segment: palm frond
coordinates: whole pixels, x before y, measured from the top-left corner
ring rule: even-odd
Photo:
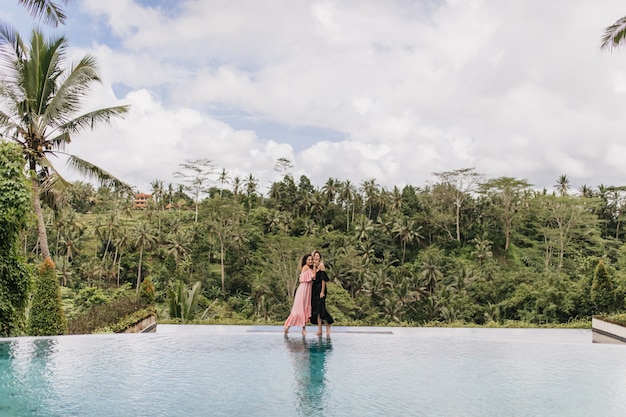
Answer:
[[[18,3],[25,7],[34,19],[41,19],[45,23],[56,28],[59,24],[65,24],[66,16],[60,5],[50,0],[18,0]],[[67,5],[68,0],[60,0],[63,5]]]
[[[28,93],[29,112],[38,115],[44,115],[47,111],[48,103],[53,100],[59,87],[59,79],[63,73],[63,68],[61,62],[68,46],[66,38],[62,36],[61,37],[53,38],[46,42],[41,32],[34,30],[31,36],[30,44],[31,44],[29,59],[23,61],[23,68],[21,72],[24,91]],[[52,121],[41,119],[42,123],[48,125]]]
[[[9,76],[14,80],[16,76],[15,72],[16,64],[20,58],[24,57],[27,50],[21,37],[14,27],[8,24],[0,22],[0,68],[2,69],[5,76]]]
[[[76,65],[71,68],[68,76],[58,84],[58,88],[49,102],[46,109],[46,119],[62,124],[68,121],[68,116],[76,112],[80,109],[80,104],[82,99],[87,96],[90,91],[92,82],[101,82],[97,72],[97,66],[94,56],[87,55]]]
[[[67,191],[71,185],[56,169],[49,159],[45,157],[41,157],[37,163],[46,172],[40,185],[41,198],[51,207],[58,208],[62,207],[65,203],[68,195]]]
[[[69,132],[62,132],[56,136],[52,138],[46,138],[46,142],[47,142],[51,143],[54,148],[58,150],[63,151],[65,150],[65,145],[70,142],[70,136]]]
[[[0,134],[1,138],[9,138],[13,139],[16,131],[19,131],[19,126],[14,123],[11,116],[0,110],[0,131],[7,132],[4,134]]]
[[[67,161],[67,165],[88,179],[97,181],[102,186],[109,186],[124,191],[132,191],[132,187],[117,178],[103,169],[85,160],[70,154]]]
[[[66,123],[59,127],[63,130],[73,132],[77,132],[83,129],[88,128],[93,129],[97,124],[103,122],[109,124],[112,117],[120,117],[129,111],[130,107],[131,106],[125,105],[107,108],[106,108],[84,114]]]
[[[619,46],[623,42],[626,37],[626,17],[622,17],[622,18],[618,20],[612,25],[606,28],[601,38],[601,42],[600,49],[613,49]]]

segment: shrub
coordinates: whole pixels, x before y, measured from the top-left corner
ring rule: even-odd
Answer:
[[[595,307],[597,313],[603,312],[605,313],[609,313],[613,311],[615,307],[615,284],[613,278],[603,260],[599,260],[594,276],[591,288],[591,300]]]
[[[61,306],[60,286],[56,274],[54,262],[49,258],[44,260],[39,269],[38,274],[35,278],[32,305],[29,320],[29,326],[28,333],[33,336],[54,335],[64,334],[66,331],[66,325],[65,316]]]
[[[129,316],[133,315],[142,310],[146,309],[147,305],[140,297],[133,293],[122,297],[112,299],[106,303],[95,305],[87,311],[77,314],[70,319],[68,326],[68,334],[89,334],[101,329],[109,328],[110,329],[117,329],[116,324],[124,320]],[[150,313],[145,313],[143,317]]]
[[[145,304],[150,305],[155,302],[155,287],[150,278],[146,277],[140,285],[139,292],[139,296]]]

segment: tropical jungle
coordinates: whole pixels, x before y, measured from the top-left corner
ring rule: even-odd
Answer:
[[[6,24],[0,26],[0,103],[0,336],[43,335],[118,331],[150,314],[163,323],[281,324],[289,312],[298,277],[301,256],[320,249],[329,274],[328,306],[338,325],[397,326],[560,326],[589,327],[591,315],[624,311],[626,292],[626,185],[571,186],[566,174],[556,179],[553,189],[536,189],[528,179],[506,177],[488,178],[470,167],[434,173],[429,183],[381,187],[374,177],[356,183],[332,177],[323,184],[312,184],[306,174],[294,179],[291,161],[281,158],[275,161],[279,179],[262,191],[254,174],[235,178],[209,158],[182,161],[169,180],[155,179],[145,194],[89,162],[66,153],[71,137],[130,112],[128,105],[81,112],[80,102],[99,79],[95,58],[88,55],[70,67],[64,61],[68,41],[62,36],[47,38],[36,28],[26,39]],[[63,23],[62,7],[40,8],[48,2],[21,1],[36,17],[58,25]],[[53,164],[56,155],[67,155],[69,166],[84,175],[85,181],[66,181]]]

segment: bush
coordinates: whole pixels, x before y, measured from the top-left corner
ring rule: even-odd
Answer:
[[[113,299],[106,303],[95,305],[87,311],[77,314],[70,319],[68,326],[68,334],[89,334],[103,328],[115,329],[118,322],[124,321],[127,317],[147,308],[147,304],[138,296],[134,294],[130,294],[125,296]],[[146,312],[143,317],[153,312],[151,309],[150,312]]]
[[[66,325],[65,316],[61,306],[60,286],[56,276],[55,263],[49,258],[44,260],[40,267],[34,283],[33,299],[30,313],[28,333],[33,336],[54,335],[64,334],[66,331]]]
[[[104,290],[98,287],[85,287],[79,291],[74,300],[74,306],[77,311],[87,311],[98,305],[105,304],[109,302],[111,298]]]
[[[609,313],[613,311],[615,307],[615,293],[616,287],[613,278],[603,260],[599,260],[594,276],[591,288],[591,300],[595,307],[596,313]]]
[[[139,296],[145,304],[150,305],[155,302],[155,287],[150,278],[146,277],[140,285],[139,292]]]

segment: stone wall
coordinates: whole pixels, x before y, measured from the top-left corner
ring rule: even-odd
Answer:
[[[147,317],[135,324],[128,327],[120,333],[152,333],[156,332],[157,323],[155,314]]]

